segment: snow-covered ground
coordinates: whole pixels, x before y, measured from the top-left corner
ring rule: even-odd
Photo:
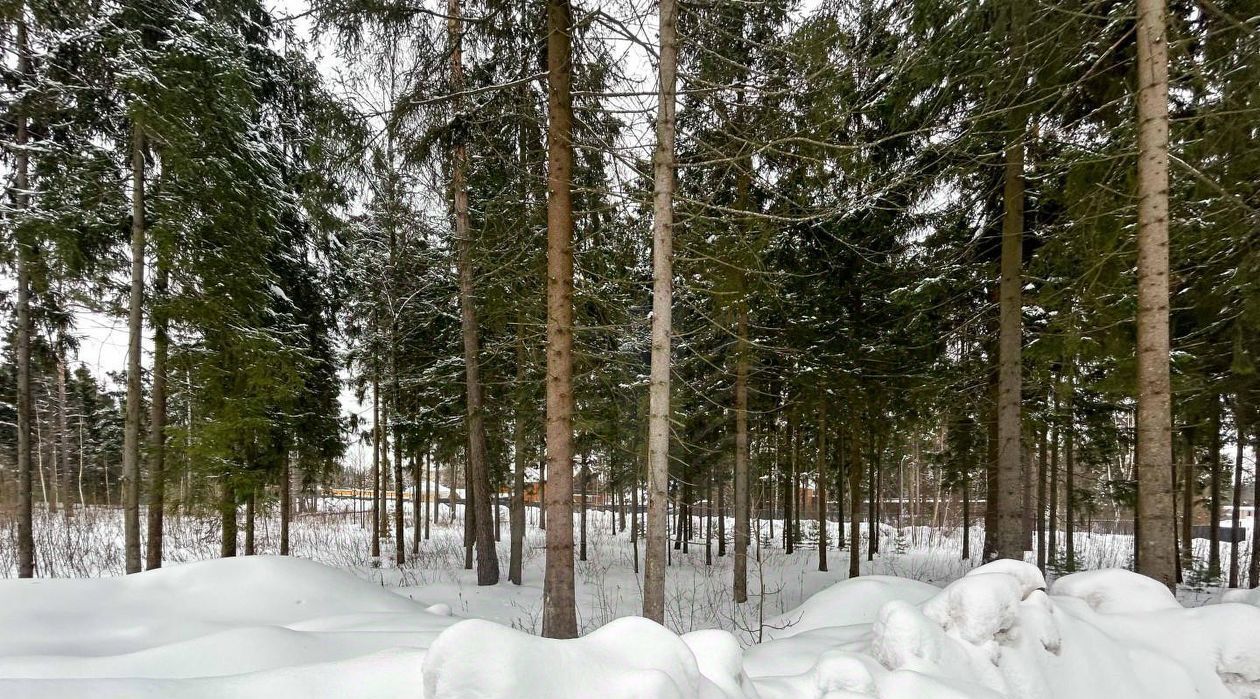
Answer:
[[[1063,576],[1048,586],[1035,567],[1005,562],[976,569],[959,558],[959,533],[883,532],[883,555],[863,563],[864,578],[844,582],[848,551],[830,550],[831,572],[818,573],[816,546],[789,555],[767,545],[750,567],[750,603],[730,603],[730,559],[716,557],[706,566],[703,540],[670,555],[666,629],[639,618],[639,586],[627,533],[615,532],[608,514],[591,512],[587,561],[577,563],[581,640],[539,639],[543,532],[530,527],[524,584],[479,588],[464,568],[459,526],[439,525],[419,556],[401,568],[367,558],[368,534],[357,514],[322,513],[297,519],[292,538],[296,558],[260,556],[215,561],[218,529],[211,518],[177,517],[170,524],[167,568],[130,577],[104,577],[120,570],[117,512],[95,510],[69,523],[51,516],[39,522],[42,571],[88,579],[0,580],[0,697],[501,697],[930,697],[1003,697],[1036,699],[1260,697],[1260,593],[1240,594],[1228,603],[1215,588],[1183,589],[1181,603],[1146,579],[1116,569]],[[1125,555],[1125,537],[1082,536],[1078,541],[1084,562],[1101,565]],[[259,550],[274,551],[275,521],[259,519]]]

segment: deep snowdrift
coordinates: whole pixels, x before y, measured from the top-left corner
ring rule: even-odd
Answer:
[[[1126,571],[1097,571],[1062,577],[1048,593],[1037,569],[1015,561],[989,564],[942,589],[910,580],[875,576],[838,583],[811,598],[794,612],[767,620],[763,642],[744,650],[729,632],[712,630],[678,636],[643,618],[621,618],[578,640],[551,641],[483,620],[456,621],[441,604],[429,609],[343,572],[298,558],[246,557],[185,565],[119,579],[0,581],[0,697],[495,697],[641,697],[891,699],[1015,698],[1022,699],[1260,699],[1260,597],[1236,592],[1220,605],[1185,610],[1163,587]]]

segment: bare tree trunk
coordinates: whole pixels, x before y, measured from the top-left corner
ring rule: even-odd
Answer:
[[[141,571],[139,512],[140,488],[140,438],[142,397],[141,374],[141,343],[145,261],[144,182],[145,172],[144,135],[139,125],[133,123],[131,140],[132,176],[132,200],[131,277],[128,334],[128,358],[123,460],[124,540],[126,572],[130,574]]]
[[[1182,514],[1179,524],[1180,543],[1179,550],[1180,569],[1190,569],[1193,564],[1193,542],[1192,529],[1194,502],[1197,487],[1194,433],[1193,429],[1185,429],[1183,433],[1184,448],[1182,460]]]
[[[1006,147],[1004,180],[1000,283],[997,404],[996,427],[997,434],[996,499],[986,503],[986,511],[995,511],[994,516],[988,519],[996,525],[996,531],[987,533],[986,539],[992,538],[994,547],[986,546],[985,561],[1001,558],[1022,560],[1024,551],[1023,500],[1024,481],[1021,460],[1021,390],[1022,311],[1021,290],[1022,241],[1024,222],[1024,149],[1025,127],[1021,124],[1014,131],[1014,138]]]
[[[66,365],[64,353],[64,340],[58,343],[56,366],[58,399],[57,404],[57,457],[61,479],[62,503],[62,513],[67,518],[74,517],[73,488],[73,476],[69,458],[70,454],[68,416],[68,407],[66,389]]]
[[[400,567],[406,564],[406,530],[404,518],[405,500],[405,486],[402,447],[402,438],[396,425],[394,431],[394,508],[395,564]],[[392,413],[397,421],[398,417],[397,402],[398,380],[395,371],[394,386],[394,405],[395,409]]]
[[[1058,553],[1058,539],[1059,479],[1060,422],[1059,413],[1059,386],[1057,380],[1053,385],[1051,398],[1052,404],[1051,412],[1052,416],[1050,443],[1050,457],[1048,487],[1049,492],[1048,497],[1049,501],[1047,519],[1047,546],[1046,561],[1047,567],[1053,568],[1057,565]]]
[[[1137,38],[1138,54],[1138,187],[1137,267],[1138,287],[1137,336],[1137,448],[1138,503],[1137,570],[1171,587],[1175,585],[1177,569],[1171,476],[1171,409],[1169,315],[1168,167],[1168,59],[1165,0],[1138,0]]]
[[[590,473],[587,454],[583,454],[580,472],[580,530],[579,561],[587,561],[587,535],[588,493]]]
[[[1075,539],[1077,516],[1075,490],[1075,444],[1076,440],[1075,427],[1075,381],[1069,374],[1067,402],[1067,419],[1065,440],[1066,456],[1065,462],[1064,495],[1065,512],[1064,516],[1065,552],[1065,564],[1068,571],[1074,573],[1077,569]]]
[[[1239,534],[1241,523],[1241,513],[1242,499],[1241,494],[1243,483],[1243,467],[1244,447],[1246,439],[1242,420],[1235,406],[1236,453],[1235,457],[1232,502],[1230,544],[1230,565],[1228,583],[1229,588],[1236,588],[1240,586],[1239,575],[1240,571],[1239,550]]]
[[[717,490],[718,530],[717,538],[718,540],[718,556],[723,558],[726,554],[726,521],[725,512],[726,508],[725,495],[725,483],[723,479],[719,479]]]
[[[513,453],[514,459],[513,488],[510,512],[510,556],[508,577],[511,583],[522,585],[523,552],[526,523],[524,497],[526,458],[525,414],[527,402],[522,395],[518,395],[513,430]],[[518,323],[516,349],[516,386],[518,393],[522,394],[526,389],[524,327],[523,323]]]
[[[965,469],[962,478],[960,488],[962,499],[962,533],[963,535],[961,556],[963,560],[970,560],[971,556],[970,549],[971,507],[971,481],[969,473],[969,469]]]
[[[17,416],[18,526],[17,558],[19,578],[32,578],[35,573],[35,555],[33,535],[32,486],[32,439],[31,345],[32,323],[30,308],[30,264],[31,247],[23,232],[15,232],[17,247],[17,272],[16,337],[17,385],[16,408]],[[15,141],[16,147],[13,198],[18,208],[23,211],[29,207],[29,185],[28,181],[29,157],[26,147],[28,142],[28,117],[23,113],[18,113]],[[16,48],[19,74],[25,79],[32,73],[24,2],[22,2],[16,24]]]
[[[1209,513],[1209,550],[1208,577],[1213,580],[1219,579],[1221,572],[1220,521],[1220,504],[1222,496],[1221,471],[1221,435],[1222,421],[1220,400],[1219,396],[1212,396],[1212,414],[1209,425],[1212,432],[1209,441],[1209,484],[1210,490]]]
[[[222,535],[220,556],[224,558],[237,556],[237,532],[236,505],[235,492],[226,473],[222,477],[220,496],[220,510]]]
[[[654,156],[653,269],[653,296],[648,455],[647,520],[643,616],[664,624],[664,573],[666,562],[667,516],[666,512],[668,497],[672,287],[672,238],[673,216],[676,70],[677,65],[676,0],[661,0],[659,7],[659,35],[660,45],[658,107],[656,125],[657,144]],[[736,599],[740,602],[737,573]]]
[[[372,479],[371,534],[370,555],[375,561],[380,559],[380,518],[379,514],[380,500],[380,458],[381,446],[380,439],[381,431],[379,427],[380,414],[379,387],[378,374],[374,368],[372,389],[373,397],[373,419],[372,438],[373,446],[371,475]]]
[[[748,311],[746,298],[740,298],[737,302],[737,346],[735,388],[735,445],[733,502],[734,506],[734,576],[733,589],[735,603],[747,602],[747,565],[750,534],[748,505],[749,499],[749,449],[748,404],[749,346],[748,337]]]
[[[1043,428],[1040,434],[1038,456],[1036,506],[1036,518],[1035,522],[1036,534],[1036,558],[1037,566],[1044,574],[1046,570],[1047,536],[1046,522],[1048,458],[1047,430]]]
[[[1253,427],[1253,463],[1255,467],[1253,471],[1253,525],[1251,530],[1252,548],[1249,566],[1249,584],[1251,588],[1260,587],[1260,428]]]
[[[631,520],[630,524],[632,552],[632,560],[633,572],[637,575],[639,571],[639,549],[638,545],[640,528],[639,511],[641,476],[636,465],[631,493]]]
[[[571,9],[569,0],[548,0],[547,58],[548,62],[548,177],[547,316],[546,447],[549,484],[546,503],[548,520],[542,636],[554,638],[571,638],[577,636],[573,551],[573,431],[572,424],[574,404],[572,375],[573,365],[573,217],[571,183],[573,164],[571,74]]]
[[[426,472],[426,494],[424,528],[424,539],[429,541],[431,533],[431,521],[436,519],[438,498],[437,493],[437,482],[438,468],[430,453],[426,452],[424,457]]]
[[[292,506],[291,483],[292,479],[291,466],[291,450],[286,446],[282,455],[279,489],[280,507],[280,546],[279,551],[280,555],[290,555],[290,527],[292,516]]]
[[[148,537],[146,553],[146,568],[152,569],[161,567],[163,554],[164,510],[166,476],[165,469],[165,454],[167,407],[167,359],[169,344],[168,330],[165,312],[154,307],[151,312],[154,328],[154,354],[151,383],[149,449],[148,457],[149,471],[149,486],[147,519]],[[156,265],[156,276],[154,284],[154,303],[158,304],[164,301],[169,281],[169,268],[159,252]]]
[[[471,231],[468,194],[466,183],[467,153],[466,144],[457,138],[452,149],[452,183],[456,239],[458,255],[459,294],[466,383],[467,422],[469,445],[466,473],[465,507],[472,515],[477,556],[477,585],[494,585],[500,579],[493,526],[492,497],[487,460],[479,356],[478,324],[475,307]],[[455,113],[462,119],[462,97],[463,84],[461,7],[459,0],[448,0],[448,34],[451,45],[451,87],[455,102]]]
[[[828,571],[827,560],[827,531],[828,523],[826,515],[826,509],[827,455],[826,451],[827,409],[827,399],[824,393],[819,410],[819,423],[817,443],[818,453],[816,498],[819,533],[818,541],[819,571],[824,572]]]
[[[390,419],[389,402],[386,400],[381,402],[380,411],[380,423],[375,427],[380,446],[380,460],[379,477],[380,483],[378,493],[379,500],[377,510],[379,521],[379,539],[388,540],[390,533],[390,523],[388,501],[390,474],[389,434],[387,427]]]
[[[413,557],[419,555],[419,547],[423,532],[422,519],[424,515],[421,510],[427,506],[422,498],[422,487],[424,463],[422,457],[412,451],[412,474],[413,482],[412,505],[412,538],[411,553]],[[428,513],[426,508],[423,513]]]
[[[796,506],[796,471],[795,452],[793,446],[795,438],[795,425],[793,414],[790,408],[786,420],[786,429],[784,445],[787,467],[785,471],[786,477],[783,490],[784,508],[783,534],[784,538],[784,551],[789,555],[793,553],[796,536],[794,521]]]
[[[249,556],[255,555],[255,538],[256,490],[252,485],[246,498],[245,517],[245,530],[244,555]]]
[[[877,515],[876,504],[879,492],[879,463],[881,456],[880,451],[877,446],[877,440],[872,433],[871,440],[871,451],[869,463],[869,472],[868,476],[869,488],[867,504],[868,508],[868,522],[867,561],[873,560],[874,556],[878,551],[879,527],[879,520]]]
[[[850,527],[849,578],[857,578],[860,573],[860,561],[861,551],[860,528],[862,497],[861,479],[862,473],[860,441],[858,437],[860,429],[856,426],[852,426],[849,440],[848,480]]]

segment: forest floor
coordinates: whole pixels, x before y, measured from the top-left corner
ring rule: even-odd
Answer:
[[[829,549],[830,572],[818,572],[816,543],[785,555],[765,523],[750,566],[750,602],[731,603],[731,556],[706,558],[704,538],[669,554],[665,629],[633,617],[641,606],[633,546],[608,512],[590,512],[586,559],[576,566],[579,624],[586,637],[563,649],[529,635],[540,631],[544,538],[530,509],[523,585],[507,583],[507,517],[499,550],[504,581],[481,588],[464,565],[461,524],[451,523],[445,506],[418,554],[399,568],[387,543],[380,562],[368,556],[369,532],[353,501],[331,501],[294,521],[291,540],[296,559],[262,555],[218,561],[219,527],[213,517],[171,516],[165,569],[121,579],[120,519],[118,511],[92,507],[71,520],[44,513],[37,524],[40,574],[89,580],[0,581],[0,696],[62,697],[69,696],[416,696],[422,673],[429,698],[489,696],[619,696],[742,697],[1003,697],[1053,698],[1260,697],[1260,594],[1233,595],[1244,604],[1216,604],[1228,594],[1207,583],[1182,586],[1177,599],[1124,571],[1094,571],[1046,582],[1034,567],[1003,563],[978,569],[960,557],[961,531],[881,530],[881,554],[862,562],[863,579],[847,582],[848,550]],[[1099,569],[1126,565],[1131,539],[1116,535],[1079,535],[1077,549],[1084,568]],[[275,553],[279,523],[269,514],[258,518],[258,552]],[[0,550],[0,572],[12,576],[12,548]],[[806,522],[803,533],[816,542],[817,525]],[[984,532],[976,529],[971,543],[978,551]]]

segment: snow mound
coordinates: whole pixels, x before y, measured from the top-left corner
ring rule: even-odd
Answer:
[[[1223,603],[1234,603],[1245,604],[1260,607],[1260,587],[1249,589],[1232,589],[1224,591],[1219,601]]]
[[[767,620],[766,638],[785,638],[816,629],[873,623],[884,604],[896,600],[917,604],[924,602],[940,592],[938,587],[914,580],[889,576],[867,576],[845,580],[836,583],[807,599],[802,605],[787,613]]]
[[[0,583],[0,630],[21,629],[21,633],[0,633],[0,697],[263,696],[265,687],[294,687],[272,696],[372,696],[350,690],[350,686],[381,687],[380,697],[417,682],[419,657],[438,634],[457,620],[427,612],[424,607],[340,570],[306,560],[271,556],[253,556],[191,563],[118,578],[6,580]]]
[[[1091,608],[1103,614],[1132,613],[1176,609],[1182,609],[1180,605],[1167,587],[1153,579],[1130,571],[1118,569],[1106,569],[1081,572],[1068,575],[1057,580],[1050,592],[1054,597],[1069,597],[1084,601]]]
[[[425,699],[463,699],[475,697],[507,697],[549,699],[596,697],[604,699],[631,699],[641,697],[680,699],[700,696],[701,676],[694,654],[683,640],[660,625],[639,617],[625,617],[611,622],[583,638],[563,640],[540,638],[484,620],[467,620],[450,627],[437,638],[423,662]]]

